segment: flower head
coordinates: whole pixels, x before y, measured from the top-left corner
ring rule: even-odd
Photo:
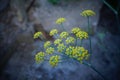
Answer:
[[[52,67],[54,67],[58,65],[60,58],[60,56],[56,55],[55,56],[51,56],[49,62]]]
[[[78,27],[76,27],[72,29],[71,32],[75,34],[80,31],[80,28]]]
[[[61,43],[62,41],[62,39],[56,39],[54,42],[55,45],[57,45]]]
[[[60,44],[57,46],[58,52],[63,52],[63,49],[64,51],[66,47],[63,43],[61,44]]]
[[[95,14],[95,12],[91,10],[85,10],[80,14],[85,17],[94,16]]]
[[[41,36],[42,34],[42,32],[36,32],[34,35],[34,39],[35,39]]]
[[[50,41],[46,41],[44,44],[44,47],[45,49],[51,45],[51,42]]]
[[[54,48],[52,47],[50,47],[46,49],[46,53],[48,54],[52,54],[54,52]]]
[[[74,47],[72,46],[70,46],[66,48],[66,50],[65,54],[69,56],[70,57],[74,57],[72,55]]]
[[[69,33],[64,31],[64,33],[63,31],[60,35],[60,38],[66,38],[69,34]]]
[[[58,30],[56,29],[52,29],[50,32],[50,36],[52,36],[58,33]]]
[[[82,39],[87,39],[88,37],[88,33],[84,31],[78,31],[80,32],[76,33],[76,37]]]
[[[44,52],[40,52],[36,54],[35,57],[35,61],[38,63],[44,61],[45,53]]]
[[[72,58],[73,58],[81,62],[84,60],[87,60],[89,57],[88,51],[83,48],[84,47],[79,47],[69,46],[66,50],[65,54]]]
[[[56,20],[56,24],[61,24],[67,20],[64,18],[59,18]]]
[[[72,43],[76,42],[75,41],[75,38],[73,37],[67,37],[66,42],[67,44]]]

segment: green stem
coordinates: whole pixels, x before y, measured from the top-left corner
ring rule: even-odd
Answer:
[[[75,46],[77,46],[77,36],[76,39]]]
[[[80,45],[81,47],[82,45],[83,40],[81,38]]]
[[[83,62],[83,64],[89,67],[99,75],[101,76],[102,80],[108,80],[100,73],[102,72],[100,72],[93,66],[92,65],[92,64],[85,62],[87,63]]]
[[[88,21],[88,31],[89,39],[89,43],[90,53],[92,56],[92,46],[91,43],[92,45],[91,41],[90,32],[90,28],[89,17],[87,17]]]
[[[117,24],[119,31],[120,33],[120,27],[118,14],[119,8],[119,3],[118,5],[118,9],[116,10],[108,3],[104,0],[102,0],[104,4],[105,4],[114,12],[116,16]]]
[[[104,0],[102,0],[104,4],[105,4],[116,14],[118,14],[118,12],[108,3]]]
[[[61,26],[64,32],[65,31],[66,31],[62,23],[61,22]]]

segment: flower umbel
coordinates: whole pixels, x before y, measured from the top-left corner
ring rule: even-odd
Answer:
[[[57,45],[61,43],[62,41],[62,39],[56,39],[54,42],[55,45]]]
[[[34,39],[35,39],[41,36],[42,34],[42,32],[36,32],[34,35]]]
[[[64,33],[63,31],[60,35],[60,38],[66,38],[69,34],[69,33],[64,31]]]
[[[69,46],[66,50],[65,54],[72,58],[73,58],[81,62],[84,60],[87,60],[89,57],[88,51],[83,48],[84,47],[79,47]]]
[[[72,29],[71,32],[75,34],[81,30],[79,27],[76,27]]]
[[[82,39],[87,39],[88,37],[88,33],[84,31],[78,31],[80,32],[76,33],[76,37]]]
[[[46,41],[44,44],[44,47],[45,49],[51,45],[51,42],[50,41]]]
[[[57,46],[58,52],[63,52],[64,49],[65,51],[66,46],[62,43]]]
[[[58,18],[60,19],[56,20],[56,24],[61,24],[60,26],[62,27],[64,31],[60,34],[59,35],[57,29],[54,29],[50,31],[50,36],[52,36],[56,39],[53,44],[53,38],[51,42],[49,41],[45,42],[44,46],[45,50],[44,52],[40,52],[35,55],[35,59],[37,63],[44,61],[49,61],[49,63],[52,67],[56,67],[60,61],[61,64],[63,61],[67,61],[68,62],[70,57],[73,60],[77,61],[90,68],[100,75],[101,77],[101,79],[106,80],[106,77],[99,72],[91,63],[91,62],[88,62],[88,60],[90,61],[91,59],[91,58],[89,59],[90,55],[92,55],[91,38],[90,36],[89,39],[89,46],[90,50],[89,51],[90,51],[88,54],[88,49],[87,51],[83,46],[82,48],[83,39],[87,39],[88,37],[89,32],[90,34],[90,25],[89,20],[90,16],[96,15],[95,14],[95,12],[91,10],[84,10],[81,14],[82,16],[87,17],[88,23],[88,33],[84,31],[83,31],[78,27],[72,29],[69,35],[68,31],[67,33],[66,31],[68,30],[64,29],[64,27],[62,23],[66,21],[66,19],[64,18]],[[43,34],[40,32],[38,32],[34,34],[34,37],[35,39],[40,37],[43,40],[45,40],[44,36],[40,36]],[[71,43],[75,43],[76,44],[71,44]],[[80,43],[78,41],[79,39]],[[78,45],[79,44],[81,45]]]
[[[48,54],[52,54],[54,52],[54,48],[52,47],[50,47],[46,49],[46,53]]]
[[[94,16],[95,14],[95,12],[91,10],[84,10],[80,15],[84,16],[85,17]]]
[[[66,19],[62,17],[60,19],[59,17],[56,21],[56,24],[61,24],[66,21]]]
[[[44,62],[45,53],[44,52],[40,52],[36,54],[35,57],[35,61],[38,63],[42,62],[43,60]]]
[[[67,37],[66,42],[67,44],[74,43],[75,42],[75,38],[73,37]]]
[[[50,32],[50,36],[52,36],[58,33],[58,30],[56,29],[52,29]]]
[[[56,55],[55,56],[51,56],[49,62],[52,67],[53,67],[57,66],[60,59],[60,56]]]

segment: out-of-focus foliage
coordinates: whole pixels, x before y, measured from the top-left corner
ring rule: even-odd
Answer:
[[[59,3],[59,0],[47,0],[51,3],[54,4],[54,5]]]

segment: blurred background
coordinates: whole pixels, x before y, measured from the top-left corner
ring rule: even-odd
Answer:
[[[105,0],[118,12],[118,16],[116,18],[116,14],[107,6],[103,2],[103,0],[0,0],[0,80],[102,80],[102,78],[94,71],[88,67],[77,63],[72,61],[70,62],[60,63],[57,67],[53,68],[47,63],[49,62],[44,62],[41,64],[36,64],[34,58],[35,54],[39,51],[43,50],[43,41],[41,40],[34,40],[33,38],[33,34],[38,31],[39,31],[43,32],[46,40],[51,40],[53,42],[54,38],[49,36],[49,32],[52,28],[56,28],[60,31],[62,31],[63,30],[59,26],[55,24],[55,20],[59,18],[59,17],[63,17],[67,19],[67,20],[64,24],[66,30],[69,31],[74,27],[79,27],[84,30],[86,31],[87,29],[87,19],[81,16],[80,15],[81,12],[86,9],[90,9],[94,11],[95,11],[96,15],[90,18],[91,35],[92,43],[92,48],[93,52],[92,59],[91,63],[95,66],[95,68],[103,74],[107,79],[108,80],[120,80],[120,15],[119,17],[120,11],[120,1],[118,0]],[[89,44],[87,40],[84,43],[84,45],[87,49]]]

